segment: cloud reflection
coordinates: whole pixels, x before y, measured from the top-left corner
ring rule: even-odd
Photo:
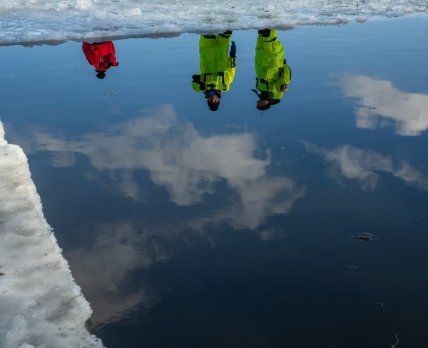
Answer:
[[[413,167],[408,162],[395,160],[391,157],[369,150],[365,150],[346,145],[330,150],[319,148],[311,144],[306,144],[306,148],[310,152],[321,155],[329,165],[329,176],[339,179],[344,178],[357,181],[364,190],[373,190],[377,188],[380,176],[380,173],[386,173],[391,175],[409,185],[424,190],[428,190],[428,179],[426,175]]]
[[[215,244],[212,231],[217,231],[219,225],[226,223],[236,229],[254,229],[264,242],[284,237],[284,229],[263,225],[266,219],[275,214],[286,214],[306,192],[291,179],[283,176],[272,176],[268,171],[271,161],[269,150],[260,154],[255,135],[248,133],[228,134],[207,136],[200,134],[188,121],[179,120],[170,104],[150,111],[142,117],[113,126],[106,131],[86,134],[81,141],[69,141],[34,128],[33,137],[25,139],[33,149],[51,152],[53,165],[65,167],[75,165],[78,157],[85,156],[96,171],[86,174],[87,179],[102,183],[100,172],[106,173],[110,181],[116,184],[123,196],[137,200],[144,196],[138,171],[145,170],[153,183],[166,189],[172,202],[176,205],[182,207],[198,204],[221,188],[222,192],[221,204],[205,208],[204,212],[192,217],[187,217],[172,224],[161,222],[146,222],[144,228],[132,215],[127,222],[97,227],[95,232],[96,238],[92,244],[67,251],[66,255],[77,281],[82,287],[94,310],[92,321],[94,326],[98,327],[122,318],[139,307],[150,308],[161,299],[155,288],[145,283],[139,270],[145,270],[154,264],[174,257],[173,245],[202,241]],[[139,280],[135,281],[136,274]]]
[[[164,261],[167,257],[162,244],[152,239],[150,235],[144,231],[128,223],[115,225],[101,226],[97,228],[97,237],[94,244],[90,246],[78,248],[68,251],[65,255],[71,266],[73,274],[77,282],[82,288],[94,311],[91,320],[93,326],[104,325],[121,317],[139,305],[149,309],[159,301],[154,291],[146,284],[139,282],[139,286],[127,287],[126,282],[135,270],[149,268],[153,263]]]
[[[380,80],[365,76],[352,76],[344,79],[344,90],[345,96],[359,99],[356,111],[357,118],[356,123],[358,128],[362,128],[373,129],[387,126],[389,121],[394,121],[396,133],[405,136],[415,136],[420,134],[428,128],[428,95],[417,93],[405,93],[394,87],[390,81]]]
[[[237,197],[233,206],[228,208],[228,214],[223,218],[238,228],[256,228],[270,215],[287,213],[295,201],[304,195],[304,190],[296,186],[292,179],[284,177],[274,177],[268,174],[267,169],[271,162],[269,150],[260,158],[255,157],[257,142],[254,134],[246,133],[203,136],[188,122],[179,120],[171,105],[165,105],[155,110],[151,110],[147,116],[135,119],[115,126],[107,133],[93,133],[85,135],[83,140],[78,142],[61,140],[49,134],[38,131],[35,134],[37,148],[55,153],[55,165],[68,165],[73,162],[74,154],[79,153],[88,157],[92,166],[98,170],[112,172],[120,182],[119,186],[126,197],[136,198],[141,194],[139,186],[133,179],[133,171],[140,169],[148,170],[152,181],[156,184],[166,188],[172,201],[178,206],[188,206],[203,201],[205,196],[214,193],[216,183],[225,182]]]

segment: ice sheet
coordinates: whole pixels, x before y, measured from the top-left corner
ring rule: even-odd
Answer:
[[[426,0],[302,0],[252,1],[230,0],[205,1],[193,0],[180,1],[176,0],[57,0],[8,0],[0,2],[0,44],[25,43],[49,41],[78,40],[101,37],[153,36],[185,32],[222,31],[226,29],[240,29],[270,27],[289,27],[312,24],[337,24],[352,21],[364,21],[377,16],[392,17],[419,12],[428,12],[428,4]]]
[[[55,348],[78,348],[103,347],[101,341],[94,336],[89,334],[85,328],[85,323],[92,313],[88,303],[84,298],[78,285],[74,282],[67,262],[64,258],[53,234],[43,215],[41,201],[30,174],[27,158],[19,146],[8,144],[4,139],[4,129],[0,121],[0,314],[0,348],[32,347]]]

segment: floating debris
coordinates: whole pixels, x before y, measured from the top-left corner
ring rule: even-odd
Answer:
[[[373,240],[378,238],[374,235],[370,233],[365,232],[359,235],[356,235],[352,236],[352,239],[356,239],[366,241],[368,241]]]
[[[378,304],[384,311],[385,309],[385,304],[382,302],[377,302],[377,306]]]
[[[352,236],[353,239],[357,239],[367,241],[371,240],[371,238],[367,236],[363,235],[358,235],[356,236]]]
[[[347,265],[346,268],[348,269],[352,269],[356,270],[359,269],[359,266],[355,265]]]
[[[395,348],[398,347],[399,343],[398,334],[395,335],[396,342],[391,345],[391,348]]]
[[[105,92],[104,95],[116,95],[119,93],[112,91],[108,92]]]

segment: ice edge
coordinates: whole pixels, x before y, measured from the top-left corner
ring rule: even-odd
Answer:
[[[79,286],[74,281],[68,263],[63,257],[55,237],[43,214],[41,201],[31,177],[27,157],[19,146],[7,143],[4,128],[0,119],[0,311],[2,315],[0,319],[0,346],[6,348],[18,347],[71,348],[103,347],[102,342],[86,330],[85,324],[92,312],[89,304],[84,297]]]

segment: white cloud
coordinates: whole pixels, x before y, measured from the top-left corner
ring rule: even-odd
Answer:
[[[345,96],[359,99],[356,109],[357,118],[356,123],[358,128],[362,128],[373,129],[387,126],[391,122],[395,123],[395,127],[396,133],[405,136],[415,136],[420,134],[428,128],[428,95],[419,93],[409,93],[403,92],[393,86],[390,81],[380,80],[365,76],[352,76],[344,79],[344,90]]]
[[[374,190],[378,185],[380,173],[387,173],[403,181],[408,185],[416,187],[422,190],[428,190],[428,179],[426,175],[413,167],[405,161],[397,161],[392,158],[370,150],[365,150],[346,145],[330,150],[322,149],[310,144],[305,144],[308,151],[319,154],[324,158],[329,165],[329,174],[336,179],[344,178],[358,181],[363,189],[370,190]]]
[[[164,261],[168,258],[161,244],[157,242],[158,239],[153,240],[147,232],[128,223],[113,225],[99,226],[96,231],[97,237],[93,245],[74,249],[65,254],[70,263],[77,282],[83,289],[94,310],[91,321],[94,326],[104,325],[121,317],[138,306],[151,307],[158,301],[157,296],[153,290],[143,282],[139,282],[138,287],[126,288],[123,283],[138,269],[146,269],[154,263]]]
[[[257,142],[254,134],[244,133],[203,136],[188,122],[179,120],[171,106],[165,105],[155,110],[151,110],[147,116],[132,120],[115,126],[107,133],[93,133],[85,135],[82,141],[64,141],[40,130],[34,133],[37,149],[56,153],[54,163],[66,165],[72,162],[73,154],[78,153],[86,155],[93,167],[100,171],[120,172],[120,187],[124,195],[135,199],[141,193],[138,184],[133,181],[132,172],[138,169],[148,170],[152,181],[168,190],[171,200],[178,206],[192,205],[202,201],[207,194],[212,194],[216,183],[223,181],[239,197],[233,206],[228,208],[227,220],[236,226],[254,228],[261,224],[270,215],[287,213],[296,200],[304,195],[304,190],[297,187],[291,179],[284,177],[272,177],[266,172],[271,160],[268,150],[262,159],[256,158]],[[57,159],[60,154],[66,156],[65,160]]]
[[[82,287],[94,310],[91,320],[95,326],[103,325],[120,318],[139,306],[151,308],[159,299],[154,288],[141,281],[135,286],[130,288],[125,285],[136,271],[146,269],[155,263],[164,261],[173,256],[166,246],[189,241],[189,234],[207,241],[212,237],[208,231],[213,225],[227,223],[238,229],[256,229],[260,226],[260,238],[265,241],[283,237],[285,232],[281,229],[274,230],[265,228],[262,224],[271,215],[288,213],[296,200],[304,196],[304,189],[297,186],[291,178],[269,175],[268,170],[271,161],[269,151],[263,154],[263,158],[256,158],[258,148],[255,136],[249,133],[203,136],[188,122],[179,120],[171,106],[163,106],[140,118],[114,126],[105,133],[98,132],[84,135],[82,141],[68,141],[33,128],[33,138],[27,137],[24,142],[33,149],[51,151],[53,166],[73,166],[78,155],[85,155],[96,170],[86,175],[96,182],[102,181],[98,172],[107,172],[109,179],[117,185],[125,197],[139,199],[142,194],[139,182],[135,179],[138,175],[137,170],[148,170],[152,182],[166,188],[172,202],[179,206],[196,205],[215,191],[217,182],[226,183],[228,193],[222,205],[213,208],[202,216],[180,221],[173,225],[162,223],[143,228],[128,222],[105,226],[98,226],[95,231],[96,238],[92,244],[70,250],[66,254],[77,282]]]
[[[226,222],[236,229],[256,229],[260,226],[259,236],[263,240],[272,240],[285,236],[282,229],[271,230],[261,226],[267,218],[275,214],[286,214],[298,199],[304,196],[304,189],[299,187],[290,178],[269,176],[268,169],[271,161],[269,150],[260,159],[255,156],[258,146],[254,135],[246,133],[203,136],[188,122],[179,120],[171,106],[167,105],[150,111],[148,115],[115,126],[104,132],[86,134],[81,141],[68,141],[35,128],[31,137],[26,137],[25,142],[29,148],[51,152],[54,166],[71,166],[78,155],[84,155],[97,171],[85,174],[91,181],[102,182],[97,172],[107,172],[110,181],[115,182],[125,197],[136,199],[141,198],[141,187],[136,179],[138,170],[147,170],[153,183],[166,188],[172,202],[179,206],[185,206],[197,204],[205,199],[207,195],[215,193],[216,183],[222,182],[227,185],[228,194],[221,206],[216,206],[202,216],[180,221],[172,225],[161,223],[143,229],[131,223],[96,227],[96,239],[92,245],[69,250],[66,255],[77,281],[83,288],[94,309],[91,320],[96,327],[118,319],[138,306],[152,307],[159,299],[154,289],[143,282],[131,289],[123,286],[136,270],[149,268],[153,263],[164,261],[170,257],[166,245],[188,242],[189,233],[194,237],[211,240],[212,236],[208,232],[209,227]]]

